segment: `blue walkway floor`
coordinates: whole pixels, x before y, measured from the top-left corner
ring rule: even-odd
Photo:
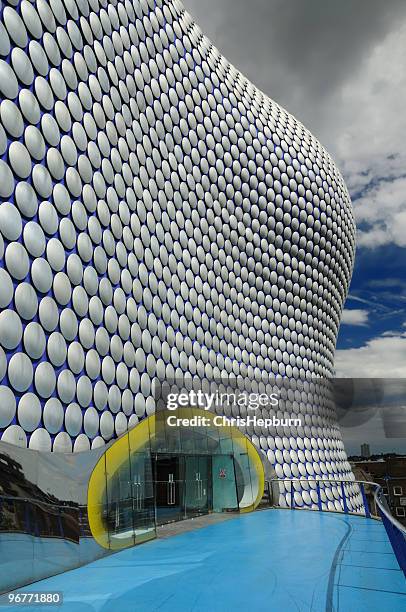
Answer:
[[[267,510],[250,514],[166,539],[158,540],[112,555],[83,567],[34,584],[21,590],[63,591],[64,605],[46,609],[67,612],[176,612],[214,612],[258,610],[281,612],[299,611],[394,612],[406,611],[406,581],[397,563],[381,523],[359,517],[305,511]],[[19,605],[18,610],[33,610]],[[2,606],[3,610],[17,609]]]

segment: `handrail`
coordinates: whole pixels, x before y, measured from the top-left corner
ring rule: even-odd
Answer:
[[[312,482],[317,483],[324,482],[332,484],[337,484],[368,485],[374,487],[374,502],[379,509],[392,524],[406,537],[406,527],[401,524],[388,510],[384,505],[378,496],[383,495],[383,488],[377,483],[372,481],[356,480],[343,480],[328,478],[320,478],[316,477],[314,478],[274,478],[267,481],[270,482],[304,482],[308,483]]]
[[[406,527],[399,522],[387,509],[381,501],[379,497],[381,494],[383,497],[383,490],[381,485],[374,483],[377,487],[374,493],[374,500],[379,509],[384,516],[400,531],[401,531],[406,539]]]
[[[316,477],[312,478],[306,478],[274,478],[269,480],[269,482],[283,482],[287,481],[292,482],[326,482],[333,483],[356,484],[365,484],[369,485],[380,486],[378,484],[372,481],[351,480],[349,479],[343,480],[339,479],[325,478]]]

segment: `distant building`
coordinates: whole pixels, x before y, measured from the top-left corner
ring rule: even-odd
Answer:
[[[365,443],[361,445],[361,456],[365,458],[370,458],[371,454],[370,449],[370,445],[366,443]]]
[[[391,456],[385,456],[383,455],[379,457],[375,456],[370,459],[360,458],[350,458],[350,462],[356,479],[367,480],[375,482],[381,485],[385,496],[392,514],[400,522],[406,526],[406,456],[395,455]],[[362,447],[369,445],[362,445]]]

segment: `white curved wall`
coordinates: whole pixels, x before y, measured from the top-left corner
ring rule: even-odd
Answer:
[[[211,378],[227,373],[255,378],[262,372],[296,378],[331,375],[340,314],[351,274],[354,251],[354,223],[347,189],[329,154],[297,120],[252,85],[215,48],[176,0],[92,1],[85,0],[11,1],[0,10],[0,317],[0,424],[3,440],[38,449],[61,451],[81,450],[101,445],[155,409],[151,394],[151,381],[184,373]],[[296,405],[306,422],[300,430],[248,431],[255,443],[266,452],[279,475],[352,477],[332,411],[323,401],[315,405],[300,397]],[[314,504],[314,490],[308,485],[295,496],[297,503]],[[333,486],[326,494],[326,507],[340,507],[340,493]],[[361,501],[353,490],[353,505]]]

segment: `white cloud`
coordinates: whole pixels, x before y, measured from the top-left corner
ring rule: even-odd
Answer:
[[[402,177],[391,181],[381,181],[366,191],[364,195],[355,202],[355,215],[358,223],[365,223],[367,228],[358,232],[358,245],[372,248],[391,243],[401,247],[406,247],[406,178]]]
[[[329,138],[353,199],[355,218],[358,226],[357,243],[360,247],[371,248],[391,244],[406,248],[406,155],[404,145],[406,130],[406,115],[404,111],[406,96],[406,56],[404,52],[406,36],[406,23],[401,21],[389,34],[376,44],[362,66],[349,77],[338,92],[338,103],[337,120]]]
[[[406,23],[404,19],[396,24],[387,35],[376,42],[357,70],[349,71],[347,78],[336,93],[337,99],[336,123],[330,126],[331,134],[328,138],[345,173],[349,175],[351,188],[355,185],[352,181],[357,180],[357,188],[367,184],[372,176],[386,176],[387,167],[390,166],[389,176],[396,176],[405,171],[405,166],[396,156],[404,153],[404,137],[406,126],[404,107],[406,95],[406,58],[404,53],[406,34]],[[388,163],[388,156],[393,156]]]
[[[346,324],[360,326],[367,325],[368,321],[368,311],[363,309],[345,309],[342,314],[341,323]]]
[[[368,341],[365,345],[358,348],[346,349],[336,351],[335,361],[336,377],[351,377],[366,378],[370,377],[383,378],[406,378],[406,333],[396,335],[383,335]]]

